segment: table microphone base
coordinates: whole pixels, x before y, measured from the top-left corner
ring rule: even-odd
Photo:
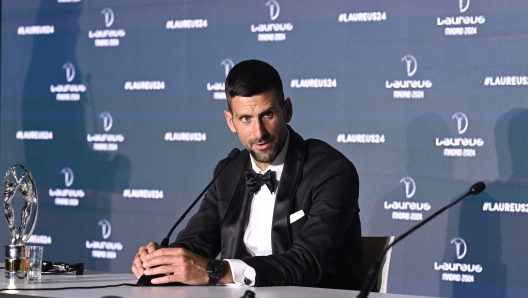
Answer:
[[[165,276],[164,274],[160,274],[156,275],[152,275],[146,276],[148,275],[142,275],[138,280],[136,284],[138,286],[186,286],[188,285],[179,282],[175,282],[162,284],[152,284],[151,281],[152,279]]]

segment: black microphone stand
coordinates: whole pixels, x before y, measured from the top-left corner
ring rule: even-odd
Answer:
[[[440,214],[451,207],[464,199],[470,195],[478,194],[484,190],[486,186],[485,186],[484,182],[478,182],[471,186],[470,190],[465,194],[456,200],[445,206],[403,234],[398,237],[388,246],[384,250],[374,265],[370,269],[364,282],[360,293],[358,294],[357,298],[366,298],[372,290],[375,281],[380,270],[382,261],[389,249],[391,249],[394,245],[402,240],[410,234],[421,227]]]

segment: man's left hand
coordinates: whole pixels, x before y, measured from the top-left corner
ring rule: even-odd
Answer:
[[[209,278],[205,268],[208,262],[208,259],[193,253],[183,248],[161,248],[147,255],[146,260],[143,264],[145,275],[166,274],[171,274],[151,280],[153,284],[158,284],[174,282],[180,282],[191,285],[204,285],[208,283]]]

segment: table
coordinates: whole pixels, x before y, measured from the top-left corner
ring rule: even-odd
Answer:
[[[43,288],[50,288],[80,286],[95,286],[128,283],[135,284],[137,280],[133,274],[90,273],[90,271],[85,271],[85,275],[43,275],[41,282],[33,283],[26,285],[17,285],[17,287],[35,289],[30,291],[24,291],[12,290],[0,292],[0,298],[6,297],[13,298],[45,297],[70,298],[88,298],[105,297],[109,298],[130,297],[188,297],[239,298],[249,289],[256,293],[256,298],[274,298],[278,297],[297,298],[340,298],[345,297],[349,298],[356,297],[358,292],[354,291],[300,287],[263,287],[257,288],[222,286],[210,287],[205,286],[139,287],[129,287],[125,286],[114,288],[92,289],[58,290],[38,291]],[[377,298],[418,298],[424,296],[414,296],[394,294],[387,294],[371,293],[368,297]],[[5,288],[8,284],[1,282],[0,287]]]

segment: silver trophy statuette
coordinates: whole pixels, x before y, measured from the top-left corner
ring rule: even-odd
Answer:
[[[31,237],[35,227],[38,215],[38,197],[35,183],[30,171],[23,166],[19,165],[13,165],[6,173],[3,180],[5,187],[2,197],[5,217],[12,237],[11,244],[5,246],[5,273],[6,281],[10,284],[17,282],[27,283],[27,273],[29,264],[27,247],[25,245],[26,241]],[[24,200],[24,206],[21,211],[20,225],[17,230],[15,226],[15,213],[11,203],[17,191],[19,190]],[[25,231],[32,216],[31,229],[26,236]]]

